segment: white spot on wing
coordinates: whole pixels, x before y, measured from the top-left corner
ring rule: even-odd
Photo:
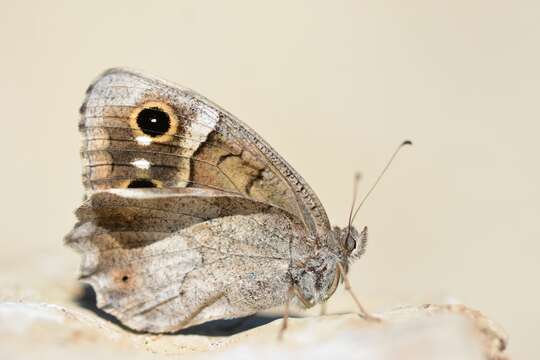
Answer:
[[[149,161],[145,159],[139,159],[131,162],[132,165],[140,169],[148,170],[149,169],[151,165]]]
[[[136,140],[139,145],[141,145],[146,146],[151,144],[152,143],[152,139],[148,136],[142,135],[144,136],[137,136],[135,140]]]

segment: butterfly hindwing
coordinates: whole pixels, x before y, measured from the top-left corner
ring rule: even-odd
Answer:
[[[116,317],[132,329],[153,332],[169,332],[214,319],[241,316],[284,303],[290,284],[288,272],[291,259],[291,244],[297,251],[308,251],[301,239],[305,235],[300,221],[281,209],[235,195],[201,189],[164,190],[160,189],[127,189],[94,193],[76,212],[80,222],[66,238],[66,242],[83,254],[81,278],[93,286],[97,294],[98,306]]]

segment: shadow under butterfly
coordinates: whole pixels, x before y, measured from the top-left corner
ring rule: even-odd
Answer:
[[[215,320],[194,326],[171,333],[170,335],[198,335],[212,337],[218,337],[231,336],[249,330],[265,325],[271,322],[282,318],[282,316],[274,315],[269,315],[256,314],[239,318],[223,320]],[[96,296],[95,292],[90,285],[83,285],[80,293],[74,300],[76,304],[83,308],[91,311],[101,318],[112,323],[129,332],[136,334],[144,334],[145,332],[133,330],[121,323],[118,319],[97,307],[96,300]]]

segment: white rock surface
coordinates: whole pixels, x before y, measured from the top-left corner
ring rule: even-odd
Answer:
[[[282,320],[276,320],[265,325],[229,336],[215,337],[183,334],[155,336],[130,332],[88,310],[74,304],[64,306],[46,303],[19,301],[0,302],[0,358],[4,360],[19,359],[55,360],[60,359],[170,359],[170,355],[181,355],[183,359],[307,359],[340,359],[399,360],[404,359],[429,360],[477,360],[488,359],[499,360],[508,359],[504,354],[507,340],[502,330],[478,312],[459,305],[429,305],[418,307],[406,307],[380,314],[384,321],[377,323],[364,321],[355,314],[333,315],[290,319],[290,326],[281,342],[276,338]]]

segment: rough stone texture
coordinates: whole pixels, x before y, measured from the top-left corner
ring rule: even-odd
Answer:
[[[379,314],[384,320],[380,323],[367,322],[353,314],[330,315],[290,319],[290,326],[281,342],[276,339],[282,320],[276,320],[253,329],[253,325],[273,318],[262,316],[219,324],[203,325],[181,334],[157,336],[130,332],[91,309],[91,293],[79,298],[79,303],[59,305],[41,302],[19,301],[7,301],[9,297],[24,299],[20,289],[10,293],[4,288],[0,310],[0,358],[5,360],[38,358],[42,360],[55,359],[145,359],[168,358],[172,355],[181,355],[183,359],[200,359],[204,358],[225,359],[233,358],[248,359],[305,359],[409,359],[507,360],[505,353],[508,338],[499,327],[479,312],[460,305],[427,305],[416,307],[405,307]]]

